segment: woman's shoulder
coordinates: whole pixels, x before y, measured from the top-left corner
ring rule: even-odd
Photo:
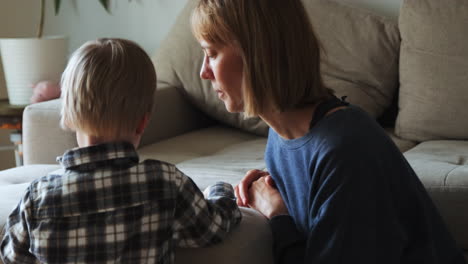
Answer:
[[[334,112],[324,117],[311,128],[307,134],[300,138],[289,140],[284,139],[272,129],[270,127],[268,138],[268,145],[272,147],[295,151],[299,150],[310,151],[321,150],[322,152],[327,151],[333,152],[351,150],[359,150],[374,149],[378,147],[383,147],[390,144],[391,140],[381,126],[369,115],[357,106],[352,105]]]
[[[310,139],[309,144],[315,149],[319,149],[323,152],[343,153],[361,153],[367,151],[384,151],[387,149],[393,149],[394,144],[383,128],[378,123],[375,119],[358,107],[351,105],[344,109],[337,111],[326,117],[314,127],[310,130],[309,135]]]
[[[319,135],[323,138],[339,138],[349,140],[366,140],[379,139],[385,136],[386,134],[383,128],[379,125],[377,121],[359,107],[351,105],[343,109],[339,110],[326,117],[318,123],[316,127],[311,129],[311,134]]]

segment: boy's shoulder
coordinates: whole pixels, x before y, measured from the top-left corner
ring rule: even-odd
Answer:
[[[45,189],[49,189],[61,184],[62,182],[62,178],[65,172],[65,169],[61,168],[39,177],[31,182],[29,186],[30,194],[32,197],[37,196],[37,194]]]
[[[152,179],[164,180],[174,182],[178,185],[180,185],[184,178],[188,178],[188,176],[178,169],[177,166],[169,162],[153,159],[146,159],[138,164],[136,167],[138,167],[138,171],[143,171],[148,177],[153,175]]]
[[[75,178],[76,176],[81,174],[86,175],[91,175],[100,171],[99,169],[95,170],[90,170],[83,172],[75,171],[63,168],[61,168],[54,171],[50,172],[46,175],[41,176],[31,182],[30,187],[33,192],[42,191],[52,188],[56,188],[63,185],[64,183],[69,184],[69,177]],[[153,159],[147,159],[129,168],[130,173],[145,174],[148,176],[152,175],[167,176],[171,176],[181,174],[183,175],[178,168],[174,164],[164,161]]]
[[[162,172],[170,174],[178,174],[179,170],[174,164],[165,161],[153,159],[146,159],[136,165],[135,167],[143,167],[145,173],[150,174],[156,172]]]

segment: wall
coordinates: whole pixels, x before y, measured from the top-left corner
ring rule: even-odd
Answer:
[[[46,11],[45,34],[50,35],[67,35],[70,39],[70,51],[74,50],[86,41],[100,37],[118,37],[131,39],[137,42],[150,54],[154,54],[160,43],[169,30],[177,15],[187,0],[135,0],[131,1],[121,0],[111,1],[111,14],[107,13],[96,0],[79,1],[75,0],[63,0],[59,15],[55,16],[52,7],[52,0],[47,0],[48,6]],[[34,37],[36,29],[36,25],[39,17],[39,0],[15,0],[13,1],[1,1],[0,6],[0,37]],[[377,13],[396,19],[398,15],[400,5],[402,0],[338,0],[356,6],[371,10]],[[14,166],[13,151],[0,151],[0,170],[6,168]],[[3,76],[2,69],[0,62],[0,98],[7,98]],[[9,144],[9,131],[0,130],[0,145]]]
[[[70,50],[74,50],[87,40],[94,39],[100,37],[118,37],[131,39],[139,43],[149,54],[153,54],[161,41],[168,32],[178,13],[182,9],[187,0],[149,0],[129,1],[125,0],[111,1],[110,14],[105,11],[97,1],[91,1],[63,1],[63,5],[58,16],[53,15],[52,9],[47,10],[49,19],[46,23],[46,33],[53,34],[60,34],[70,36]]]
[[[110,37],[119,37],[131,39],[137,41],[148,53],[153,54],[160,42],[168,32],[178,13],[184,5],[187,0],[142,0],[134,1],[119,0],[112,1],[111,10],[111,14],[107,14],[97,1],[86,1],[64,1],[59,16],[54,16],[51,7],[48,11],[48,16],[49,20],[46,23],[46,33],[53,34],[62,34],[70,36],[70,51],[75,49],[87,40],[105,36]],[[402,0],[337,0],[368,9],[380,14],[397,19],[400,4]]]

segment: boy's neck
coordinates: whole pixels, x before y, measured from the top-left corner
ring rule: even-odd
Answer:
[[[125,141],[133,144],[135,148],[137,148],[139,144],[141,136],[135,135],[130,135],[118,137],[95,137],[79,131],[76,131],[76,136],[77,142],[79,147],[87,147],[100,144],[114,142],[120,142]]]

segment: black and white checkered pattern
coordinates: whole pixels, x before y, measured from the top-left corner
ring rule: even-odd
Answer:
[[[240,222],[241,214],[236,204],[232,186],[226,183],[217,183],[206,190],[208,195],[206,199],[192,180],[171,164],[154,160],[147,160],[138,164],[138,156],[133,146],[128,143],[113,143],[69,150],[59,159],[64,169],[48,175],[33,182],[27,190],[21,201],[8,218],[5,228],[5,235],[0,245],[0,254],[4,263],[34,263],[38,261],[48,263],[174,263],[174,247],[201,247],[220,242],[230,230]]]

